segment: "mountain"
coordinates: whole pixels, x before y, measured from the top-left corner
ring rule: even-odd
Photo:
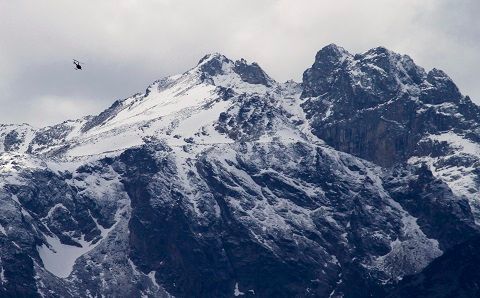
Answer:
[[[416,289],[406,282],[431,271],[442,258],[452,258],[465,244],[480,236],[478,228],[479,212],[480,108],[460,93],[448,76],[439,70],[425,71],[413,63],[412,59],[380,47],[354,56],[335,44],[318,51],[313,66],[305,71],[302,82],[277,82],[265,73],[258,64],[243,60],[233,61],[218,53],[207,55],[193,68],[182,74],[164,78],[151,84],[146,91],[116,102],[99,114],[39,129],[26,125],[0,125],[0,292],[5,297],[230,297],[382,297]]]
[[[434,69],[428,72],[415,64],[410,57],[397,54],[381,47],[370,50],[363,54],[352,55],[339,46],[330,45],[318,52],[312,67],[305,71],[303,79],[304,89],[301,96],[304,100],[303,106],[310,121],[314,134],[336,149],[371,161],[382,166],[391,167],[401,163],[418,164],[426,163],[435,176],[447,183],[454,192],[468,199],[477,218],[479,213],[480,151],[480,108],[472,102],[468,96],[463,96],[453,82],[442,70]]]

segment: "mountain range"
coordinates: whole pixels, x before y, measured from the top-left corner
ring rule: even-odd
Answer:
[[[143,92],[115,102],[101,113],[39,129],[26,124],[0,124],[0,297],[449,297],[474,297],[480,295],[478,266],[480,243],[480,107],[462,94],[449,76],[439,69],[425,70],[408,57],[379,46],[361,54],[352,54],[333,43],[317,52],[312,66],[304,72],[302,82],[278,83],[258,66],[243,59],[234,61],[218,53],[206,55],[189,71],[155,81]]]

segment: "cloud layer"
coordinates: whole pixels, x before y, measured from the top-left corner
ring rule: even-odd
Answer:
[[[480,86],[476,70],[480,68],[480,20],[474,15],[480,8],[480,2],[473,0],[368,0],[362,1],[300,0],[207,0],[197,1],[175,0],[135,0],[73,1],[55,0],[33,1],[0,1],[0,37],[0,123],[14,123],[27,122],[39,126],[98,112],[116,100],[144,90],[149,83],[166,75],[180,73],[195,65],[205,53],[220,52],[234,59],[243,58],[257,62],[276,80],[300,79],[303,71],[312,64],[315,53],[326,44],[337,43],[352,52],[363,52],[373,47],[381,45],[398,52],[408,54],[419,64],[428,69],[435,67],[445,70],[457,83],[464,94],[471,95],[473,100],[480,104]],[[73,71],[72,57],[87,63],[84,72]]]

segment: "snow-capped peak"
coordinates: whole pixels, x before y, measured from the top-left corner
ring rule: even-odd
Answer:
[[[341,58],[345,58],[349,56],[352,56],[347,50],[342,47],[332,43],[324,47],[319,51],[317,52],[316,56],[316,60],[321,60],[319,59],[330,57]]]
[[[203,57],[199,62],[196,67],[191,70],[191,72],[199,72],[211,76],[222,74],[229,68],[228,66],[233,64],[233,61],[229,59],[225,56],[219,53],[211,53],[213,54],[208,54]]]
[[[224,61],[232,61],[226,57],[226,56],[222,54],[217,52],[213,52],[205,55],[200,59],[197,65],[197,66],[203,64],[208,63],[208,62],[213,60]]]
[[[154,81],[145,91],[116,102],[100,114],[36,130],[26,126],[0,126],[0,235],[4,244],[0,256],[0,281],[5,288],[24,284],[22,279],[27,273],[32,290],[63,297],[130,296],[171,297],[162,291],[162,287],[179,297],[190,297],[219,285],[213,296],[252,295],[267,297],[284,293],[288,296],[355,296],[357,289],[371,283],[377,288],[423,269],[435,258],[476,233],[474,218],[480,225],[479,175],[480,109],[457,92],[453,82],[442,72],[434,69],[428,75],[407,56],[379,47],[355,56],[333,43],[319,51],[312,67],[306,71],[302,84],[289,81],[279,85],[256,64],[242,59],[235,61],[217,53],[207,55],[194,67],[184,73]],[[214,268],[219,274],[204,276],[194,272],[210,272],[213,266],[205,257],[216,260]],[[251,271],[263,272],[264,279],[252,282]],[[301,273],[293,280],[286,267]]]
[[[241,92],[249,92],[248,88],[258,89],[259,85],[270,87],[278,84],[273,79],[269,77],[257,63],[248,63],[244,58],[234,61],[219,53],[214,53],[205,55],[194,68],[187,72],[187,74],[199,77],[201,81],[227,88],[234,88],[241,89]],[[260,90],[255,90],[252,92],[257,92]],[[252,85],[250,87],[245,85]]]

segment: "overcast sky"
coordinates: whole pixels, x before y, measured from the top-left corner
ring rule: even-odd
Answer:
[[[88,0],[76,1],[64,0],[22,1],[0,0],[0,123],[16,123],[27,122],[37,126],[53,124],[68,119],[98,113],[116,100],[144,90],[153,81],[167,75],[180,73],[194,66],[205,53],[220,52],[232,59],[245,58],[259,63],[270,76],[279,81],[294,79],[299,81],[304,70],[312,64],[316,52],[327,44],[335,43],[356,54],[380,45],[411,56],[417,64],[429,69],[436,67],[444,70],[452,77],[464,94],[470,95],[475,102],[480,103],[480,86],[478,82],[480,65],[480,0],[279,0]],[[86,62],[86,71],[74,71],[71,58]]]

